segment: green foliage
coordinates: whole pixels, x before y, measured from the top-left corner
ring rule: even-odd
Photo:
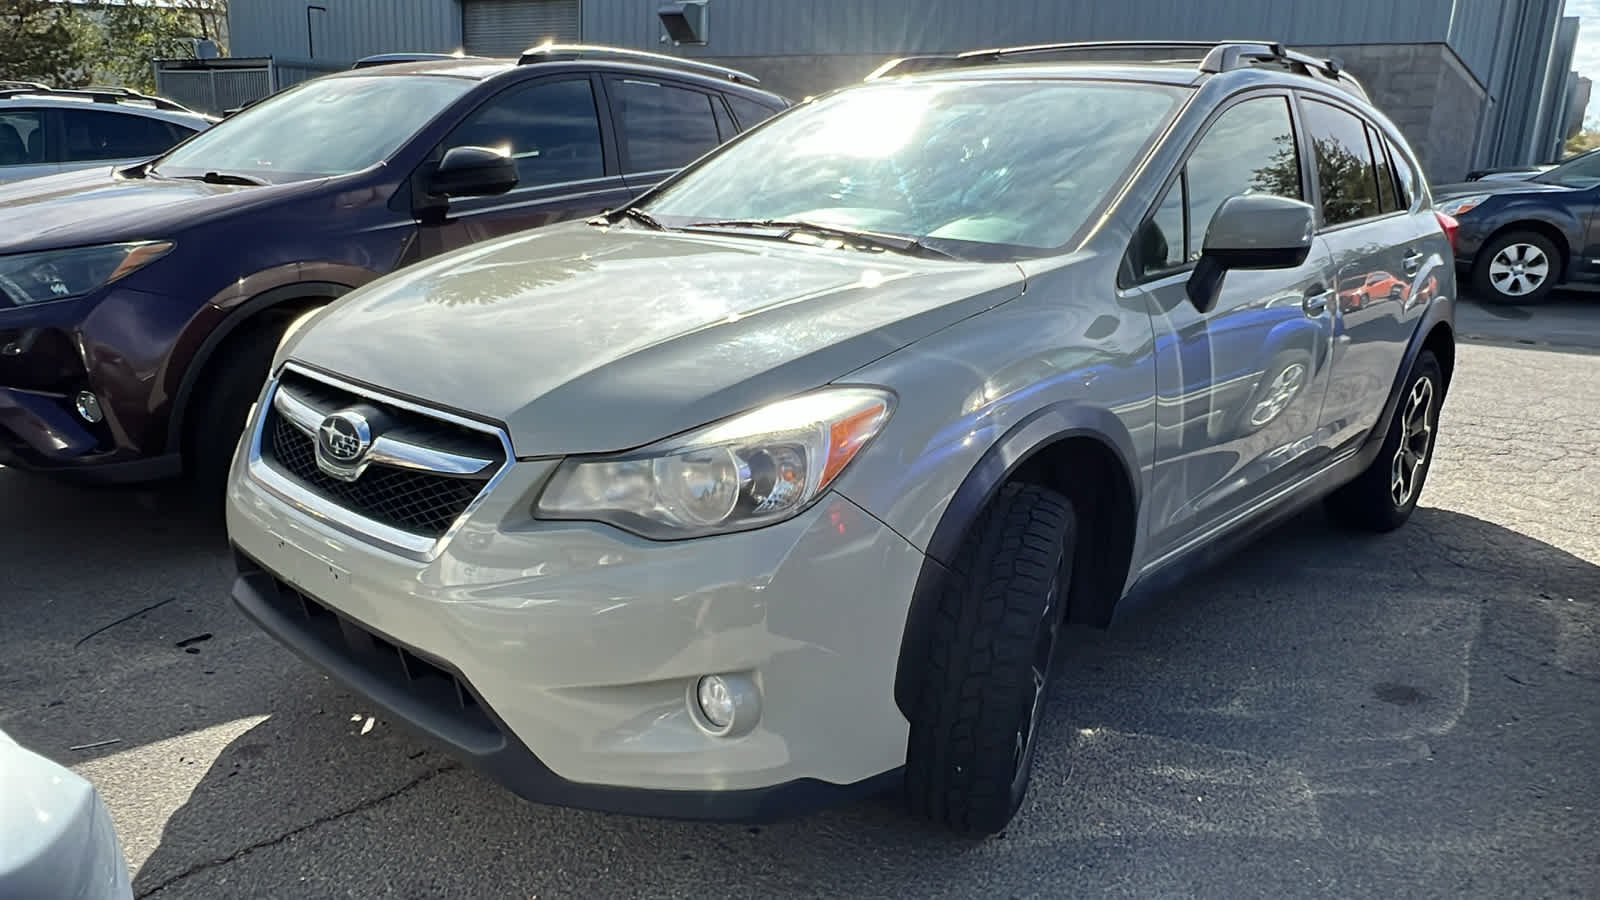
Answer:
[[[36,81],[59,87],[81,86],[87,83],[122,85],[144,91],[154,90],[153,60],[160,58],[185,58],[193,55],[192,38],[219,39],[225,26],[226,0],[168,0],[160,6],[147,0],[102,0],[98,3],[70,4],[53,0],[0,0],[0,80]]]
[[[100,41],[94,26],[74,7],[49,0],[8,0],[0,5],[0,80],[40,82],[55,86],[74,86],[83,84],[91,75],[91,59]]]
[[[1592,129],[1586,127],[1567,140],[1564,148],[1567,156],[1580,154],[1600,147],[1600,130]]]

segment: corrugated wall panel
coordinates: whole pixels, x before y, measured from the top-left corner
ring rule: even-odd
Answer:
[[[1199,3],[1192,0],[1123,0],[1091,3],[1056,0],[1015,0],[914,2],[910,0],[812,0],[805,2],[766,0],[711,0],[708,8],[710,47],[682,48],[685,53],[725,56],[906,53],[1058,40],[1259,38],[1322,44],[1445,41],[1448,35],[1452,0],[1299,0],[1230,0],[1224,3]],[[659,48],[654,0],[585,0],[584,38],[588,41]],[[1482,0],[1456,0],[1457,4],[1486,2]]]
[[[454,51],[461,46],[461,14],[458,0],[254,0],[231,0],[229,14],[232,56],[275,56],[279,58],[308,59],[310,51],[307,35],[308,5],[326,7],[326,11],[309,10],[309,18],[316,59],[347,63],[366,55],[392,51]]]
[[[467,53],[485,56],[510,57],[518,56],[530,47],[546,40],[571,43],[581,40],[579,0],[463,0],[463,45]]]

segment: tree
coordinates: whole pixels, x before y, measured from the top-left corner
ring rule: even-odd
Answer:
[[[1585,128],[1567,140],[1565,144],[1565,155],[1570,156],[1589,151],[1600,147],[1600,129]]]
[[[155,90],[152,60],[163,58],[187,58],[193,56],[193,38],[217,39],[216,22],[213,17],[215,6],[203,0],[168,0],[167,4],[157,5],[141,0],[105,5],[101,12],[101,51],[97,56],[100,62],[97,80],[147,91]]]
[[[54,86],[80,86],[90,77],[95,50],[100,42],[94,26],[73,6],[48,0],[8,0],[0,5],[0,80],[40,82]]]

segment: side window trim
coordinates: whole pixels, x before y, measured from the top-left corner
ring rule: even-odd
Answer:
[[[1323,212],[1320,179],[1315,169],[1315,148],[1308,130],[1301,128],[1302,140],[1302,167],[1311,166],[1311,181],[1314,186],[1317,229],[1319,235],[1372,224],[1388,218],[1411,214],[1411,206],[1331,225],[1327,224]],[[1387,136],[1364,113],[1331,94],[1295,89],[1296,118],[1298,123],[1300,103],[1313,102],[1321,103],[1355,117],[1364,126],[1363,130],[1371,129],[1388,140]],[[1399,192],[1398,176],[1391,164],[1391,177],[1397,180],[1395,184],[1397,197]],[[1416,201],[1416,195],[1412,194],[1412,206]]]
[[[1196,263],[1187,258],[1187,244],[1195,224],[1190,221],[1187,176],[1188,165],[1195,151],[1221,117],[1240,104],[1261,98],[1278,97],[1286,101],[1294,134],[1294,143],[1299,163],[1302,199],[1316,209],[1320,228],[1320,203],[1305,195],[1315,195],[1314,169],[1308,180],[1305,132],[1300,119],[1297,98],[1292,90],[1282,87],[1248,87],[1227,97],[1213,108],[1184,147],[1175,168],[1169,172],[1132,231],[1118,271],[1126,273],[1126,283],[1119,277],[1118,290],[1125,291],[1143,288],[1171,280],[1188,277]],[[1136,246],[1138,235],[1157,214],[1175,183],[1179,183],[1184,196],[1183,217],[1184,221],[1186,257],[1184,266],[1144,278],[1128,262],[1138,257]]]

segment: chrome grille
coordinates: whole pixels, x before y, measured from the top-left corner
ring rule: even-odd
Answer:
[[[507,461],[504,444],[493,433],[431,416],[409,407],[351,391],[290,371],[280,378],[261,420],[259,457],[298,487],[368,521],[427,539],[437,539],[446,535]],[[358,477],[348,481],[333,477],[320,469],[316,457],[316,429],[326,415],[356,405],[380,410],[388,425],[374,440]]]

